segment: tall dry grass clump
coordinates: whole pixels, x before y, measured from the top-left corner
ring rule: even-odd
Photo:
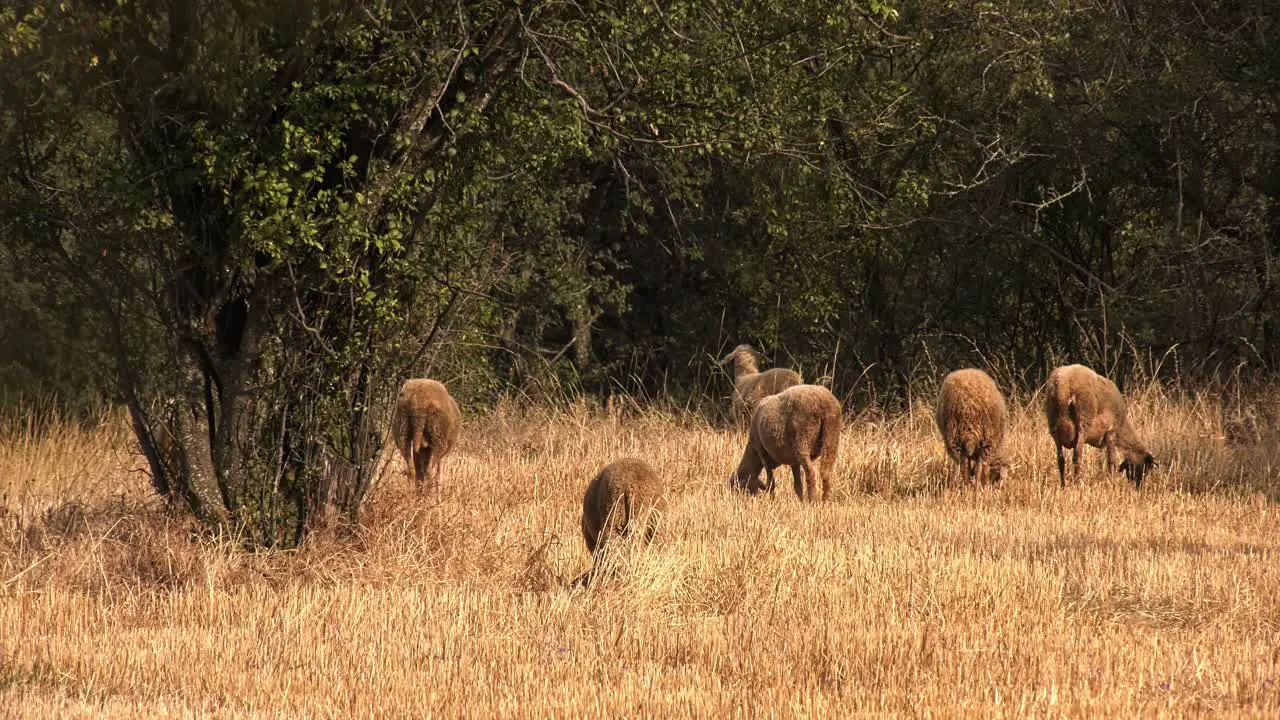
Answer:
[[[723,485],[747,439],[742,431],[718,431],[696,416],[639,410],[603,413],[578,403],[561,412],[503,408],[473,422],[454,454],[442,503],[419,500],[404,481],[393,449],[362,526],[349,535],[315,536],[297,551],[244,552],[232,541],[206,537],[151,499],[121,417],[90,425],[0,423],[0,713],[12,717],[218,715],[250,717],[395,715],[650,716],[887,714],[1109,716],[1206,713],[1266,717],[1280,712],[1280,451],[1275,444],[1232,445],[1225,440],[1220,395],[1174,394],[1152,385],[1128,392],[1131,412],[1165,463],[1137,492],[1086,452],[1080,485],[1059,490],[1053,448],[1034,396],[1011,402],[1006,448],[1010,463],[999,488],[946,482],[946,461],[929,406],[899,417],[849,416],[834,471],[832,502],[813,507],[782,494],[773,502],[738,496]],[[668,512],[652,545],[628,548],[624,569],[582,591],[569,582],[590,564],[579,529],[583,479],[614,457],[645,457],[668,485]]]

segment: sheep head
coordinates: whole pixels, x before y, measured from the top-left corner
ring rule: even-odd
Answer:
[[[740,344],[718,362],[722,365],[733,363],[735,379],[744,375],[758,373],[758,354],[753,347],[748,344]]]
[[[1157,463],[1150,453],[1142,452],[1128,456],[1122,461],[1120,468],[1127,478],[1135,483],[1135,487],[1140,489],[1142,481],[1147,472],[1155,468]]]
[[[1010,463],[1007,458],[1000,454],[992,454],[988,459],[988,482],[994,485],[1000,485],[1002,481],[1004,473]]]
[[[728,479],[728,486],[733,491],[752,495],[756,494],[762,490],[763,486],[759,479],[758,472],[754,475],[750,473],[739,470],[731,473]]]

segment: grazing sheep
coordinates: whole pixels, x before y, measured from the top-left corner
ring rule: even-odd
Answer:
[[[407,476],[414,482],[420,494],[424,483],[439,496],[442,492],[443,460],[456,443],[461,427],[461,414],[458,405],[441,382],[428,379],[409,379],[403,384],[396,402],[393,426],[397,444],[405,460]]]
[[[1223,423],[1223,437],[1230,445],[1256,445],[1277,437],[1277,431],[1280,427],[1280,403],[1274,398],[1255,398],[1247,402],[1234,402],[1222,407]]]
[[[1071,448],[1075,477],[1079,477],[1079,455],[1081,442],[1106,451],[1107,472],[1113,471],[1118,453],[1125,455],[1119,467],[1140,490],[1143,476],[1157,464],[1126,417],[1126,402],[1114,383],[1085,366],[1076,364],[1056,368],[1046,381],[1044,410],[1050,432],[1057,446],[1057,459],[1061,486],[1065,487],[1065,465],[1064,448]]]
[[[731,487],[754,494],[760,491],[759,476],[762,467],[767,472],[767,488],[772,496],[775,489],[774,469],[783,463],[791,467],[796,495],[803,500],[814,501],[818,486],[822,487],[822,500],[830,500],[832,470],[838,453],[843,424],[840,403],[828,389],[820,386],[803,384],[788,388],[759,402],[751,418],[749,440],[739,465],[730,480]]]
[[[611,463],[598,472],[589,484],[583,498],[582,529],[584,540],[589,552],[603,551],[609,538],[628,535],[633,532],[642,532],[646,542],[651,541],[661,516],[666,510],[665,486],[662,480],[649,464],[638,458],[623,458]]]
[[[774,368],[761,373],[758,368],[756,351],[749,345],[743,344],[738,346],[720,361],[721,365],[733,362],[735,387],[731,402],[731,416],[739,426],[748,423],[756,405],[764,398],[778,393],[790,387],[802,384],[803,380],[800,374],[792,370],[784,368]]]
[[[983,371],[971,368],[954,371],[943,379],[935,415],[935,420],[944,442],[948,456],[962,467],[969,477],[999,484],[1006,461],[1004,439],[1007,423],[1007,412],[1004,398],[992,378]]]

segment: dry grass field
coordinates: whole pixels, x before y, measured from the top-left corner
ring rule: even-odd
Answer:
[[[1225,443],[1218,397],[1175,395],[1152,388],[1134,402],[1135,418],[1161,465],[1139,494],[1119,476],[1105,477],[1098,451],[1088,450],[1081,484],[1059,490],[1052,443],[1033,404],[1015,407],[1012,470],[998,489],[945,483],[944,455],[927,406],[888,421],[850,417],[839,458],[833,503],[804,506],[793,496],[785,470],[774,499],[735,497],[725,486],[746,437],[688,417],[654,411],[505,413],[469,417],[464,440],[446,467],[447,490],[439,506],[416,500],[391,460],[355,536],[316,536],[299,550],[251,553],[195,536],[184,518],[166,515],[152,498],[122,419],[111,415],[96,428],[6,421],[0,436],[0,715],[8,717],[219,717],[764,716],[1280,716],[1280,447],[1273,436],[1248,446]],[[623,553],[619,572],[584,590],[568,586],[590,564],[579,531],[581,492],[594,472],[612,458],[633,454],[647,458],[671,482],[671,509],[653,545]]]

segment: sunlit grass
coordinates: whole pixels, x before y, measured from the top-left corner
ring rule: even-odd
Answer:
[[[1203,712],[1273,716],[1280,711],[1280,449],[1273,443],[1227,446],[1215,398],[1168,396],[1152,388],[1135,399],[1134,416],[1162,467],[1140,491],[1102,472],[1099,453],[1087,451],[1081,484],[1059,491],[1052,446],[1036,409],[1016,408],[1011,443],[1014,466],[1001,488],[946,485],[944,457],[927,406],[886,422],[852,418],[842,443],[833,503],[805,507],[793,496],[785,470],[775,499],[735,497],[725,485],[744,445],[743,434],[716,429],[693,417],[652,411],[605,415],[577,405],[566,412],[501,412],[468,421],[464,442],[447,464],[444,503],[419,502],[394,472],[378,484],[355,537],[317,536],[299,551],[248,553],[203,538],[153,499],[122,418],[110,414],[96,427],[8,421],[0,445],[0,713],[19,717],[203,715],[352,717],[372,714],[457,716],[846,715],[850,713],[1117,716]],[[652,547],[623,556],[620,571],[585,590],[569,590],[570,581],[589,566],[578,525],[582,490],[599,466],[624,454],[646,457],[671,485],[671,509]]]

